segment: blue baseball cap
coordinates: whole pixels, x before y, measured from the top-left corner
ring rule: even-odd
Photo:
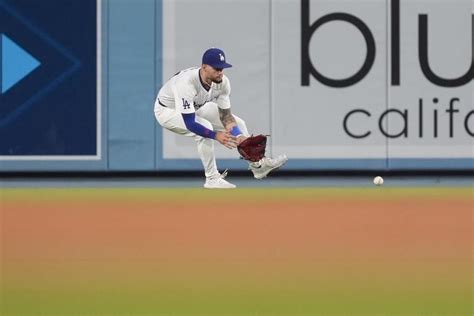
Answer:
[[[202,64],[206,64],[212,66],[213,68],[217,68],[220,69],[232,67],[232,65],[227,63],[226,62],[225,54],[221,49],[215,48],[210,48],[204,52],[202,59]]]

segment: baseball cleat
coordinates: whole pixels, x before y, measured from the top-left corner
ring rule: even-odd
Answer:
[[[209,189],[232,189],[237,187],[224,179],[225,178],[227,174],[227,170],[222,174],[215,178],[207,178],[205,184],[204,183],[204,188]]]
[[[279,168],[285,164],[288,160],[287,156],[283,154],[275,158],[263,157],[259,162],[259,167],[254,166],[250,165],[249,168],[253,173],[255,178],[258,179],[262,179],[264,178],[272,171]]]

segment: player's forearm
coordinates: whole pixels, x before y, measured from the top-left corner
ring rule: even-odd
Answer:
[[[203,137],[214,139],[216,138],[216,132],[213,131],[207,128],[199,123],[195,121],[195,113],[191,113],[189,114],[182,114],[183,118],[184,121],[187,129],[192,132]]]
[[[233,127],[237,126],[236,120],[235,119],[231,113],[230,109],[223,109],[219,108],[219,116],[222,123],[224,127],[227,131],[231,131]]]
[[[226,131],[230,133],[232,135],[236,137],[240,137],[244,135],[243,134],[238,126],[238,125],[234,117],[231,113],[230,109],[223,109],[219,108],[219,111],[220,119]],[[242,138],[239,140],[242,141]]]

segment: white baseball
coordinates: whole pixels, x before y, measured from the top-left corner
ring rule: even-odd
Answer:
[[[377,176],[373,179],[373,183],[378,186],[382,185],[384,181],[382,177],[378,176]]]

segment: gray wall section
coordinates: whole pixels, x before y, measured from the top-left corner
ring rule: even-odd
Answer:
[[[271,37],[270,27],[271,13],[269,8],[270,0],[242,0],[234,1],[208,0],[192,1],[181,0],[173,2],[169,1],[164,2],[165,9],[164,24],[163,28],[164,74],[166,80],[180,70],[200,64],[203,51],[210,47],[219,47],[225,51],[227,60],[233,67],[225,70],[225,74],[229,77],[231,84],[231,96],[232,112],[245,121],[250,133],[259,133],[272,134],[270,113],[271,109],[270,73]],[[178,159],[197,159],[196,145],[193,139],[165,131],[163,135],[163,154],[164,160]],[[227,159],[235,159],[239,157],[236,151],[231,151],[220,145],[215,145],[216,158]],[[163,165],[166,161],[160,161],[159,166]],[[240,164],[241,169],[246,164]]]

